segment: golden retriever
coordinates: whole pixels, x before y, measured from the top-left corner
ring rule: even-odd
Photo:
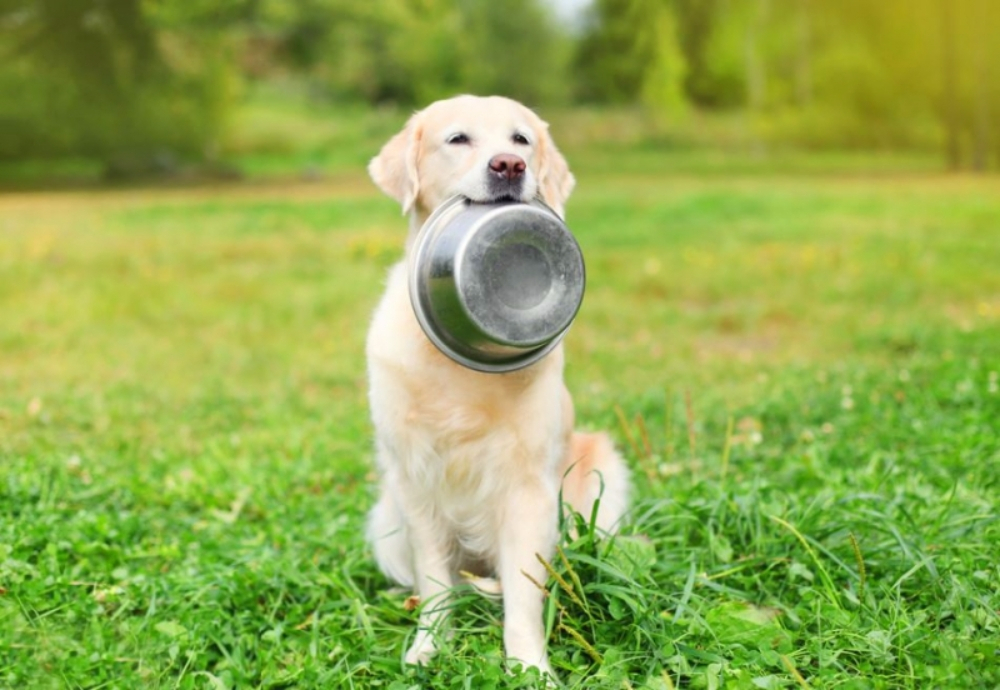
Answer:
[[[571,397],[563,384],[563,346],[527,368],[504,374],[481,373],[458,365],[436,349],[418,325],[408,297],[407,263],[405,259],[390,270],[384,296],[374,314],[366,344],[371,402],[381,494],[370,515],[367,534],[380,568],[395,582],[415,588],[423,604],[416,635],[404,658],[407,663],[426,663],[438,648],[449,590],[463,571],[498,579],[504,596],[504,642],[507,659],[549,672],[543,625],[543,594],[526,575],[541,583],[547,575],[535,554],[551,558],[558,540],[559,496],[587,517],[600,495],[597,523],[605,531],[613,528],[626,510],[629,486],[627,469],[606,435],[573,433],[574,415]],[[547,124],[528,108],[507,98],[465,96],[439,101],[412,116],[402,131],[390,139],[369,165],[370,176],[384,192],[400,203],[409,219],[408,252],[430,211],[455,194],[479,203],[507,199],[527,201],[538,195],[561,215],[575,180],[549,135]]]

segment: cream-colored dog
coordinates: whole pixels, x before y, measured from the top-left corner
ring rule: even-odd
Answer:
[[[381,477],[381,495],[370,515],[368,535],[380,568],[393,580],[415,589],[424,603],[416,636],[405,656],[406,663],[424,663],[434,654],[447,606],[447,593],[462,571],[500,579],[504,597],[504,643],[508,658],[549,672],[542,617],[543,595],[526,575],[543,582],[547,574],[535,555],[551,558],[558,538],[559,496],[587,517],[600,495],[597,523],[605,531],[614,527],[627,507],[628,471],[606,435],[573,433],[574,415],[571,397],[563,385],[563,346],[528,368],[505,374],[480,373],[453,362],[435,348],[418,325],[408,297],[407,260],[391,268],[385,293],[374,315],[367,342],[371,408],[376,434],[376,454]],[[527,201],[539,194],[560,216],[575,182],[542,121],[530,110],[507,98],[462,96],[435,103],[414,115],[370,163],[369,174],[381,189],[401,204],[409,219],[408,253],[420,228],[432,210],[454,194],[482,203],[504,199]]]

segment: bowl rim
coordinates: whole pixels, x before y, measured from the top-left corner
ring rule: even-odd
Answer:
[[[429,230],[444,221],[448,215],[457,213],[461,208],[477,203],[460,194],[448,199],[434,210],[419,230],[415,240],[407,269],[408,273],[409,294],[412,310],[423,332],[439,351],[455,362],[468,368],[483,373],[508,373],[527,367],[541,360],[559,345],[572,326],[576,314],[565,329],[550,341],[521,355],[507,359],[489,362],[472,358],[454,348],[439,332],[439,326],[428,317],[422,300],[423,292],[420,288],[418,268],[426,251]],[[500,211],[505,205],[528,205],[549,212],[565,226],[563,218],[537,196],[530,200],[522,202],[515,201],[499,204],[480,204],[484,206],[497,206],[487,211],[477,223],[484,221],[495,211]]]

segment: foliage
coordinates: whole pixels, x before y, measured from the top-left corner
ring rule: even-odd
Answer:
[[[577,67],[583,76],[579,86],[582,99],[609,103],[634,102],[640,94],[648,55],[637,53],[634,38],[635,22],[632,10],[639,4],[626,0],[599,0],[590,7],[586,31],[580,41],[577,50]]]
[[[744,55],[741,49],[742,39],[738,22],[730,20],[732,13],[746,9],[737,4],[723,4],[726,0],[675,0],[674,6],[679,21],[678,36],[688,67],[684,80],[685,93],[692,103],[705,108],[735,108],[744,104],[746,97],[746,86],[744,82]]]
[[[0,6],[0,22],[13,29],[0,46],[7,58],[0,76],[0,92],[18,96],[0,99],[0,158],[49,157],[71,155],[96,157],[128,174],[151,167],[174,167],[181,158],[201,159],[211,154],[211,147],[220,130],[232,89],[224,52],[217,41],[199,41],[190,35],[160,33],[138,0],[47,2],[8,0]]]
[[[578,71],[579,95],[584,101],[611,103],[642,103],[651,111],[665,116],[674,115],[683,110],[686,102],[680,85],[685,73],[683,57],[677,45],[677,28],[673,15],[660,0],[600,0],[590,7],[585,31],[577,46],[575,65]]]
[[[987,0],[927,0],[873,3],[848,0],[598,0],[578,47],[579,89],[584,100],[617,103],[642,101],[649,81],[663,88],[681,78],[684,101],[709,109],[749,108],[764,140],[815,146],[858,146],[868,148],[939,146],[946,141],[947,157],[953,168],[969,163],[980,169],[1000,164],[995,124],[1000,116],[1000,91],[995,89],[1000,53],[992,37],[1000,28],[1000,8]],[[671,70],[657,75],[657,58],[647,46],[679,46],[682,57],[665,48]],[[659,110],[670,110],[669,102],[653,99]],[[657,25],[654,16],[659,13],[672,19]],[[655,32],[655,42],[643,38]]]
[[[565,102],[570,97],[571,85],[567,68],[569,40],[557,25],[545,5],[537,0],[514,0],[502,3],[465,0],[459,3],[462,12],[459,40],[464,43],[464,51],[459,57],[461,67],[461,87],[482,93],[508,95],[531,105],[550,105]]]
[[[563,39],[545,7],[537,0],[513,0],[504,4],[474,0],[402,0],[361,6],[339,0],[315,1],[296,13],[288,13],[281,27],[282,54],[303,56],[296,62],[335,98],[378,103],[417,105],[461,91],[504,94],[529,103],[553,103],[566,99]],[[276,3],[263,3],[262,21],[275,16]]]
[[[744,113],[743,127],[757,138],[757,148],[782,147],[938,150],[950,167],[983,170],[1000,166],[1000,78],[999,5],[991,0],[667,0],[594,0],[581,26],[562,26],[545,0],[387,0],[368,4],[344,0],[193,0],[181,3],[152,0],[0,0],[0,92],[17,97],[0,98],[0,154],[5,159],[63,156],[96,156],[107,162],[145,161],[146,166],[176,167],[178,158],[212,159],[232,127],[228,117],[244,83],[296,81],[316,99],[348,107],[376,104],[411,108],[459,92],[504,94],[544,109],[569,102],[641,108],[651,122],[673,123],[699,110]]]

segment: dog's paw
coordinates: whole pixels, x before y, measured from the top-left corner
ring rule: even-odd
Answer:
[[[467,583],[471,585],[481,594],[488,597],[497,598],[502,597],[502,587],[499,579],[478,576],[468,572],[462,571],[461,574]]]
[[[555,673],[550,666],[547,660],[547,657],[543,657],[539,662],[531,663],[515,657],[508,657],[506,661],[507,668],[509,672],[518,667],[525,669],[532,668],[537,668],[542,676],[545,688],[556,688],[560,686]]]
[[[431,631],[426,629],[419,629],[413,643],[408,650],[404,658],[405,663],[411,665],[426,665],[437,651],[437,645]]]

